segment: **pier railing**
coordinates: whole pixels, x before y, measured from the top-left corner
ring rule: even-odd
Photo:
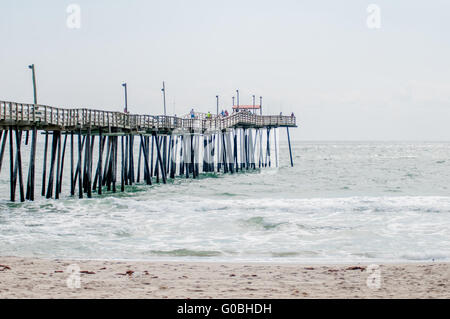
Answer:
[[[198,115],[194,118],[184,118],[169,116],[138,115],[125,113],[82,108],[80,109],[68,109],[49,106],[0,101],[0,125],[17,125],[22,126],[37,125],[41,127],[57,127],[61,129],[65,129],[91,127],[112,127],[121,129],[134,131],[145,130],[174,130],[178,129],[183,130],[222,130],[235,127],[296,127],[296,118],[293,116],[262,116],[244,112],[235,113],[227,117],[215,116],[209,119],[205,116]]]

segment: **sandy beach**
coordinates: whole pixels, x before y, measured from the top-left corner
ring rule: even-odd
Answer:
[[[259,264],[160,262],[89,261],[47,260],[32,258],[0,257],[0,298],[148,298],[157,299],[174,298],[178,299],[213,298],[362,298],[450,298],[450,263],[409,264],[384,264],[374,268],[364,264],[334,265]],[[80,273],[72,273],[79,268]]]

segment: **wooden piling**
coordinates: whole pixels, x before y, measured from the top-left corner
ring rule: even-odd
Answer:
[[[10,126],[9,131],[9,140],[10,160],[10,198],[11,202],[15,202],[15,198],[16,180],[14,172],[14,164],[13,135],[13,130],[12,126]]]
[[[50,167],[48,183],[47,188],[46,198],[48,199],[52,198],[53,194],[53,190],[54,172],[56,158],[58,138],[58,134],[54,130],[52,137],[52,145],[51,154]]]
[[[87,175],[89,174],[87,173],[88,169],[90,144],[90,136],[89,138],[86,134],[85,138],[86,144],[85,142],[84,153],[84,162],[82,176],[83,174],[83,193],[87,194],[88,180]]]
[[[170,177],[173,179],[175,178],[177,167],[177,157],[178,151],[177,153],[178,143],[178,136],[174,136],[174,137],[172,140],[172,149],[173,147],[172,154],[172,162],[171,173]]]
[[[20,201],[23,202],[25,201],[25,197],[23,181],[23,173],[22,168],[21,151],[22,131],[20,130],[16,127],[15,131],[16,133],[16,159],[14,172],[15,178],[17,178],[17,174],[18,172],[19,183],[19,187]]]
[[[141,143],[139,145],[138,164],[137,170],[136,183],[138,183],[140,182],[141,168],[141,161],[143,146],[144,142],[143,144],[141,140]],[[141,139],[142,141],[142,135],[140,135]]]
[[[194,149],[194,170],[196,178],[200,177],[199,176],[199,152],[200,150],[199,143],[200,145],[199,140],[200,136],[194,136],[194,142],[195,140]]]
[[[228,172],[228,167],[226,157],[227,159],[227,154],[225,138],[225,132],[222,132],[221,136],[222,138],[222,147],[223,151],[222,154],[222,158],[223,172],[226,173]]]
[[[83,197],[83,180],[81,172],[82,164],[82,159],[83,145],[81,137],[81,128],[78,132],[78,166],[77,164],[78,180],[79,198],[82,199]],[[75,175],[74,181],[76,181],[76,177]]]
[[[128,162],[129,154],[129,140],[128,135],[124,137],[125,139],[125,146],[124,153],[125,151],[124,158],[125,158],[124,163],[124,181],[125,185],[128,185],[129,181],[128,170],[129,166]]]
[[[82,186],[84,190],[84,166],[82,165],[82,161],[80,161],[80,166],[76,168],[75,173],[74,182],[75,180],[75,189],[78,178],[78,176],[81,176],[82,182],[83,180]],[[81,149],[79,153],[80,153],[82,157],[83,153],[86,138],[87,137],[83,136],[82,141],[78,143],[79,147],[81,147]],[[83,172],[81,171],[83,168]]]
[[[263,163],[263,152],[262,135],[262,130],[258,129],[259,133],[259,168],[261,168]]]
[[[184,157],[185,155],[183,154],[184,144],[184,140],[182,134],[179,139],[180,139],[180,155],[179,172],[180,176],[183,176],[184,174]]]
[[[29,168],[28,173],[27,184],[26,199],[32,201],[34,201],[35,179],[35,167],[36,149],[37,133],[37,129],[35,125],[32,129],[31,144],[30,155]]]
[[[85,149],[87,161],[86,166],[86,188],[87,196],[88,198],[92,198],[92,149],[91,144],[93,147],[93,140],[91,140],[91,129],[90,126],[87,130],[86,141],[86,151]]]
[[[194,155],[194,136],[195,135],[191,134],[190,139],[191,143],[190,141],[190,166],[189,170],[195,180],[196,177],[194,169],[194,160],[195,162]]]
[[[164,170],[163,174],[167,176],[167,136],[165,135],[162,137],[163,141],[162,153],[163,159],[163,170]]]
[[[129,139],[129,172],[128,170],[129,185],[133,185],[135,183],[134,166],[134,137],[130,132]]]
[[[268,128],[267,131],[267,137],[266,158],[265,166],[266,168],[268,164],[269,167],[271,167],[271,163],[270,146],[270,128]]]
[[[156,144],[157,156],[157,160],[159,164],[160,170],[161,168],[161,173],[162,179],[164,184],[168,183],[167,182],[165,174],[164,165],[161,152],[161,145],[162,139],[160,143],[157,142]],[[158,165],[157,166],[158,168]]]
[[[169,136],[169,141],[167,147],[167,160],[166,171],[166,175],[170,175],[171,159],[171,149],[172,139],[172,135]]]
[[[290,157],[291,167],[295,166],[294,165],[293,161],[292,152],[290,138],[289,127],[286,127],[287,131],[288,143],[289,147],[289,151]]]
[[[237,129],[233,129],[234,139],[234,152],[235,150],[234,156],[235,168],[236,172],[239,172],[241,169],[240,165],[241,161],[242,154],[241,153],[242,149],[240,147],[240,130],[236,128]]]
[[[75,190],[74,171],[74,135],[73,131],[69,134],[71,135],[71,139],[70,158],[70,190],[71,196],[74,196],[75,194]]]
[[[105,164],[103,172],[103,179],[101,185],[103,186],[107,185],[107,190],[109,191],[111,190],[112,178],[112,170],[113,150],[114,137],[110,136],[106,138],[108,142],[106,151]]]
[[[153,158],[154,160],[154,145],[155,137],[152,135],[151,141],[152,139],[151,148],[151,156],[150,161],[151,159],[150,166],[150,175],[151,179],[153,176],[154,162]]]
[[[159,175],[160,160],[158,156],[158,152],[156,152],[155,165],[155,172],[154,172],[156,179],[156,183],[158,183],[160,182]],[[157,151],[161,144],[161,140],[156,133],[155,138],[156,149]]]
[[[275,166],[278,167],[278,157],[277,140],[277,131],[276,127],[273,131],[274,135],[274,142],[275,158]]]
[[[141,146],[143,150],[144,160],[144,166],[145,176],[147,176],[146,182],[148,186],[152,184],[149,172],[148,153],[146,150],[146,147],[143,136],[141,134],[140,137],[141,141]]]
[[[125,178],[126,180],[125,173],[125,162],[124,158],[125,154],[124,145],[124,136],[122,136],[121,139],[121,192],[124,192],[125,190]]]
[[[99,129],[99,154],[96,168],[94,177],[93,186],[92,185],[93,191],[98,191],[98,187],[100,184],[100,189],[102,186],[102,181],[98,186],[98,183],[100,175],[104,176],[100,169],[100,166],[103,166],[103,153],[100,154],[100,152],[103,152],[104,146],[106,139],[106,138],[102,136],[101,129]],[[102,163],[100,163],[100,160],[102,160]],[[107,166],[106,164],[105,167]]]
[[[103,150],[104,142],[102,136],[102,130],[100,127],[99,132],[99,150],[98,169],[98,186],[97,193],[100,195],[102,195],[102,166]]]
[[[118,145],[118,137],[116,136],[114,137],[113,138],[113,152],[112,171],[112,190],[114,194],[116,191],[116,187],[117,171]]]
[[[62,184],[64,173],[65,155],[66,151],[66,147],[68,135],[66,134],[64,138],[63,149],[62,147],[61,164],[60,176],[59,181],[60,181],[59,186],[59,193],[62,193]]]
[[[58,135],[57,152],[57,165],[56,176],[55,195],[55,199],[59,199],[60,190],[60,186],[61,180],[60,181],[61,173],[61,134],[58,130],[57,135]]]
[[[203,172],[208,172],[208,166],[207,168],[208,159],[207,155],[208,151],[207,137],[205,136],[203,136],[203,164],[202,168]]]
[[[45,135],[44,154],[43,162],[42,181],[42,193],[41,191],[42,196],[44,196],[46,195],[45,191],[46,185],[46,172],[47,162],[48,144],[48,133],[46,130]]]
[[[8,130],[6,129],[2,131],[3,135],[3,138],[1,143],[0,154],[0,173],[1,171],[3,160],[6,145],[8,133]]]
[[[150,156],[150,138],[149,136],[145,136],[145,143],[147,155],[147,159],[151,161]],[[147,173],[149,176],[146,177],[146,181],[148,178],[151,181],[152,176],[151,167]]]

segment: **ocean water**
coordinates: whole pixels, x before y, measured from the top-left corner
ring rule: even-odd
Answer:
[[[178,178],[166,185],[140,185],[128,187],[126,193],[109,194],[81,200],[68,197],[67,182],[60,201],[40,199],[34,202],[9,203],[8,155],[4,160],[0,181],[0,256],[32,256],[48,258],[115,259],[197,261],[314,262],[385,262],[448,261],[450,257],[450,143],[426,142],[293,142],[293,149],[295,166],[290,168],[287,145],[281,133],[280,167],[246,172],[232,175],[204,176],[197,180]]]

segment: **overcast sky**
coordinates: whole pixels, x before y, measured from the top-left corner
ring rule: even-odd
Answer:
[[[26,65],[36,63],[39,104],[68,107],[88,107],[118,111],[123,109],[123,89],[120,83],[127,81],[129,89],[129,108],[132,113],[163,113],[161,92],[162,80],[166,81],[168,113],[184,114],[194,106],[196,110],[215,112],[215,96],[220,94],[222,107],[230,109],[236,88],[241,91],[241,104],[251,104],[251,95],[264,96],[265,113],[295,112],[301,126],[292,132],[295,139],[310,140],[450,140],[450,2],[442,0],[431,1],[293,0],[221,0],[149,0],[87,0],[79,1],[45,0],[36,1],[2,0],[0,4],[0,100],[32,102],[31,77]],[[70,29],[67,25],[67,6],[74,3],[81,7],[81,29]],[[368,7],[372,2],[381,8],[379,29],[367,28]]]

